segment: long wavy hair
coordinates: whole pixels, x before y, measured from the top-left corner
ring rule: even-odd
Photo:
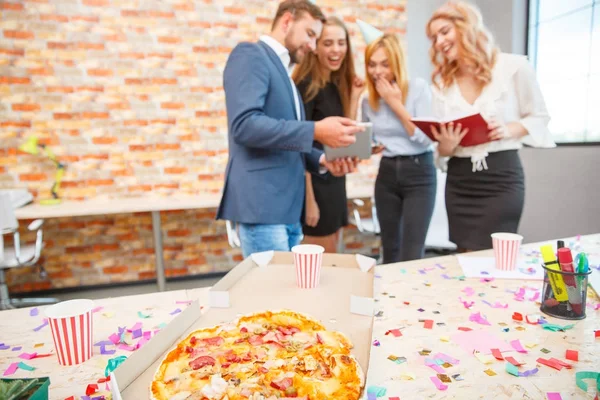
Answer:
[[[428,37],[433,41],[429,51],[432,64],[434,68],[432,75],[432,83],[440,89],[449,87],[453,82],[459,70],[459,64],[458,59],[474,68],[475,79],[484,87],[492,81],[492,69],[495,64],[499,50],[494,41],[493,37],[484,25],[481,13],[476,7],[463,1],[449,1],[434,12],[427,25],[426,32]],[[451,61],[436,50],[431,31],[432,22],[439,19],[449,20],[454,26],[457,34],[458,56],[456,60]]]
[[[347,51],[343,61],[340,67],[337,71],[332,71],[328,80],[319,62],[317,55],[313,52],[309,52],[298,66],[294,70],[292,77],[295,83],[298,84],[310,76],[310,81],[303,98],[304,102],[308,102],[315,98],[319,91],[326,86],[328,82],[334,83],[338,89],[344,111],[345,116],[349,118],[351,102],[351,92],[356,75],[352,50],[349,32],[345,25],[339,18],[333,17],[329,17],[325,23],[323,30],[328,26],[339,26],[344,30],[346,38],[347,47]]]
[[[402,93],[402,101],[405,105],[408,92],[409,82],[407,68],[406,57],[402,45],[395,35],[391,34],[385,34],[369,44],[365,50],[365,70],[368,71],[368,67],[372,56],[378,49],[383,48],[386,53],[390,67],[394,76],[394,79],[398,85]],[[375,83],[369,74],[367,73],[366,79],[369,96],[369,104],[371,108],[376,111],[379,109],[379,104],[380,96],[376,89]]]

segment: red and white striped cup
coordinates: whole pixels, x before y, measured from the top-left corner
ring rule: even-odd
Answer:
[[[318,287],[320,280],[322,261],[324,250],[323,246],[313,245],[300,245],[292,247],[292,252],[294,256],[294,260],[296,271],[297,284],[299,288],[305,289]]]
[[[46,316],[51,329],[53,340],[60,365],[67,366],[76,365],[84,362],[92,357],[93,349],[93,312],[94,304],[93,300],[78,299],[62,302],[48,307],[45,311]]]
[[[496,266],[497,269],[507,271],[511,271],[516,269],[517,261],[523,236],[517,234],[500,232],[491,234],[493,244],[493,248],[495,256]]]

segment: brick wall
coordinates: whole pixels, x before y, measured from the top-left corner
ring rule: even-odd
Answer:
[[[29,135],[35,135],[52,149],[67,166],[61,194],[65,199],[83,199],[99,196],[134,196],[151,191],[167,195],[174,192],[195,193],[220,193],[227,158],[226,121],[221,74],[229,52],[240,41],[251,40],[268,31],[278,1],[200,1],[36,0],[0,2],[0,188],[27,188],[38,198],[48,197],[54,174],[53,166],[43,159],[18,152],[17,148]],[[49,280],[42,282],[28,270],[10,271],[11,291],[86,285],[152,277],[151,227],[149,214],[112,216],[101,218],[71,218],[47,221],[44,263],[50,273]],[[214,209],[163,213],[168,276],[229,269],[239,258],[239,253],[228,248],[223,224],[214,222]],[[403,37],[405,25],[404,0],[361,1],[318,0],[325,12],[343,17],[352,33],[359,71],[363,71],[364,44],[355,23],[357,17]],[[348,181],[351,186],[371,182],[376,166],[367,164]],[[349,237],[348,241],[357,251],[363,248],[359,237]]]

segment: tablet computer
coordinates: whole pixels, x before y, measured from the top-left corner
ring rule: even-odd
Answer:
[[[346,147],[332,148],[325,145],[324,150],[327,160],[330,161],[340,158],[349,157],[357,157],[360,159],[370,159],[372,152],[372,122],[366,122],[357,124],[360,126],[364,126],[365,130],[356,134],[356,142]]]

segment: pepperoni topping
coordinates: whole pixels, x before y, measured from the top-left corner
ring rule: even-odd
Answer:
[[[197,342],[197,340],[195,336],[192,336],[190,339],[190,343],[193,347]]]
[[[226,358],[227,361],[231,363],[238,363],[242,360],[241,359],[239,356],[232,352],[233,353],[228,353],[225,358]]]
[[[248,333],[248,329],[246,327],[242,327],[240,330],[241,333]]]
[[[215,359],[209,356],[202,356],[195,359],[189,363],[190,367],[194,370],[196,370],[202,368],[206,366],[214,366],[215,364]]]

